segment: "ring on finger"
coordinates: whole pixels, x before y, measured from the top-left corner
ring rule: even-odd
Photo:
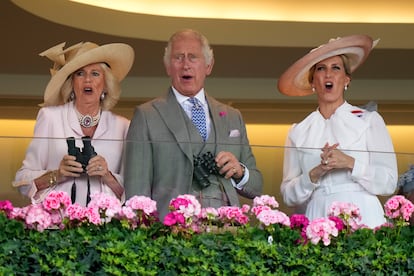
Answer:
[[[328,159],[324,160],[323,163],[324,165],[328,165],[329,163]]]
[[[102,170],[102,166],[100,165],[99,164],[97,170],[100,171]]]
[[[232,171],[234,175],[236,172],[236,170],[233,166]]]

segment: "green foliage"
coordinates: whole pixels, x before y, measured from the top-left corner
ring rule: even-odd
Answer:
[[[25,229],[19,221],[8,219],[0,213],[0,275],[412,275],[414,270],[414,228],[404,227],[399,229],[384,227],[375,232],[368,229],[361,229],[351,234],[341,233],[329,246],[297,243],[300,238],[299,232],[278,225],[265,229],[249,226],[216,233],[208,233],[189,235],[172,234],[168,229],[160,224],[155,224],[149,228],[127,229],[119,222],[112,222],[103,226],[86,225],[71,229],[38,231]]]

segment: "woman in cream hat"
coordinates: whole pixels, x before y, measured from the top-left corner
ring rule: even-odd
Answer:
[[[392,142],[382,117],[375,111],[368,111],[350,104],[343,97],[351,82],[351,73],[365,61],[376,42],[366,35],[353,35],[334,39],[306,54],[283,73],[278,82],[279,92],[289,96],[303,96],[316,93],[319,107],[299,123],[292,126],[287,136],[281,190],[285,204],[305,209],[306,216],[311,219],[327,216],[332,203],[337,202],[353,203],[359,207],[362,219],[360,223],[372,228],[385,223],[383,207],[376,195],[390,195],[395,192],[397,181],[397,165]]]
[[[86,206],[90,199],[90,195],[96,193],[105,193],[113,195],[124,201],[124,193],[122,172],[122,162],[123,144],[129,125],[129,120],[113,113],[109,110],[117,103],[121,93],[120,84],[129,71],[134,61],[134,51],[129,45],[118,43],[107,44],[100,46],[91,42],[82,42],[65,49],[65,42],[57,45],[39,54],[52,60],[54,64],[51,70],[51,77],[44,94],[44,102],[38,114],[34,131],[34,137],[28,149],[22,166],[16,174],[14,186],[19,187],[20,192],[29,197],[35,203],[42,201],[49,192],[54,190],[67,192],[72,197],[72,201]]]

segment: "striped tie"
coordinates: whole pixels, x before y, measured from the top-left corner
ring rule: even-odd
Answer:
[[[204,110],[201,104],[197,98],[193,97],[188,99],[193,105],[191,111],[192,115],[192,119],[191,117],[193,123],[197,128],[200,134],[204,141],[206,141],[207,137],[206,119]]]

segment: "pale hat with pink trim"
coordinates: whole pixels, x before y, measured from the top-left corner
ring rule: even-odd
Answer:
[[[344,55],[348,58],[350,67],[350,73],[354,72],[367,58],[371,50],[375,47],[379,40],[372,41],[374,40],[366,35],[350,35],[352,36],[340,37],[334,39],[330,39],[329,42],[311,50],[310,52],[298,60],[285,71],[280,77],[277,86],[280,93],[290,96],[306,96],[314,93],[313,92],[309,80],[309,73],[311,68],[317,63],[328,58],[339,55]]]
[[[123,43],[113,43],[100,46],[91,42],[81,42],[68,48],[63,49],[66,43],[65,41],[39,54],[48,58],[54,62],[53,66],[50,70],[51,78],[45,90],[44,97],[44,102],[41,106],[50,106],[64,104],[68,99],[70,95],[63,95],[61,92],[62,85],[71,74],[77,70],[87,65],[101,62],[107,64],[110,68],[114,76],[119,82],[124,79],[131,68],[134,61],[134,51],[132,47]],[[120,95],[114,95],[117,99]]]

